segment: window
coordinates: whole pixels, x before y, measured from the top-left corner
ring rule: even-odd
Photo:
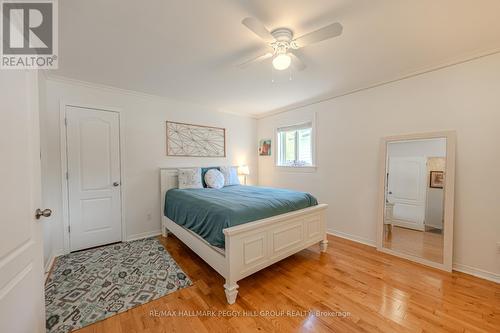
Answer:
[[[312,123],[308,123],[280,128],[277,131],[277,146],[278,150],[277,159],[277,165],[279,166],[302,167],[313,166],[313,138]]]

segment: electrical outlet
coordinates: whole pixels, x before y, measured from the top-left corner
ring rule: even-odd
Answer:
[[[497,253],[500,254],[500,242],[497,242]]]
[[[147,219],[149,222],[152,218],[152,217],[151,213],[148,213],[147,215]]]

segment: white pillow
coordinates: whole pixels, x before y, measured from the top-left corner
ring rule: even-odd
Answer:
[[[179,189],[202,188],[203,188],[201,176],[201,168],[192,168],[188,169],[178,169],[178,173]]]
[[[221,165],[220,170],[224,176],[225,182],[224,181],[224,186],[233,185],[240,185],[240,183],[237,171],[237,167],[227,166],[222,166]]]
[[[208,187],[216,189],[221,189],[224,185],[224,176],[219,170],[215,169],[209,169],[205,174],[204,180]]]

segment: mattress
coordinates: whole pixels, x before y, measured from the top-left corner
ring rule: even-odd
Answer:
[[[262,219],[317,205],[318,203],[315,197],[308,193],[275,188],[235,185],[215,189],[210,188],[194,189],[172,189],[167,191],[164,210],[164,215],[174,222],[196,233],[213,246],[224,248],[225,240],[223,229]]]

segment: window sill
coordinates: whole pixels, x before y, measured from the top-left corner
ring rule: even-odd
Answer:
[[[308,172],[313,173],[311,172],[316,172],[317,167],[316,165],[306,166],[289,166],[279,165],[275,165],[275,168],[278,170],[290,172]]]

